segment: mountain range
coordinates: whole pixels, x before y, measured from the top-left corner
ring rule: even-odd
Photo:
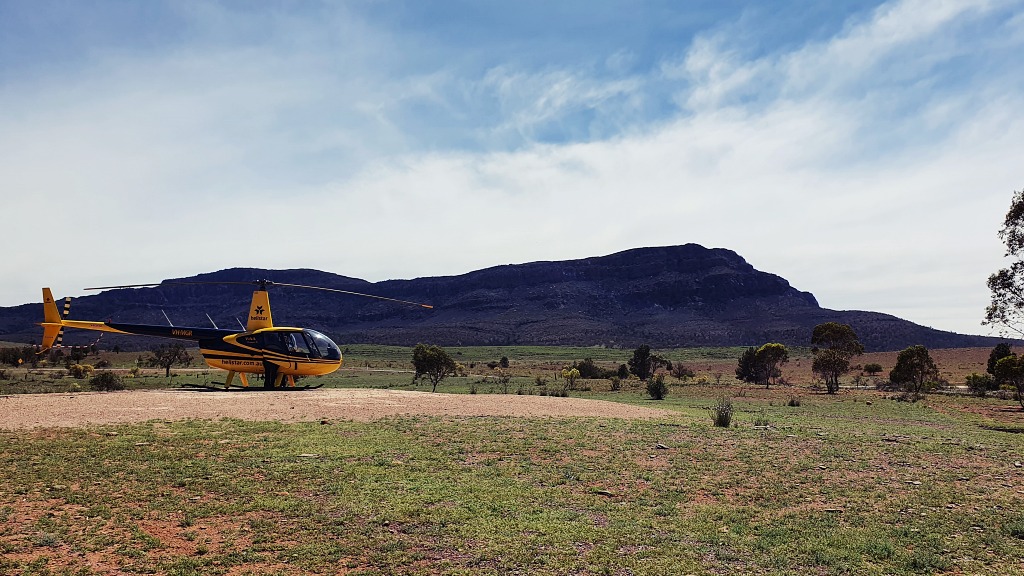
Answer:
[[[654,347],[743,346],[773,342],[808,347],[813,326],[830,320],[851,325],[868,351],[898,350],[919,343],[931,348],[993,346],[1000,339],[935,330],[886,314],[867,311],[839,311],[822,308],[812,294],[796,289],[780,276],[757,270],[732,250],[689,245],[633,249],[609,255],[577,260],[504,265],[453,276],[372,282],[309,269],[275,270],[236,268],[173,280],[192,282],[241,282],[265,279],[276,282],[317,286],[432,304],[433,310],[348,295],[274,286],[270,295],[275,324],[313,328],[326,333],[339,344],[366,343],[405,345],[427,342],[442,345],[552,345],[632,347],[645,343]],[[242,285],[190,284],[111,290],[73,300],[70,318],[167,325],[164,314],[177,326],[210,326],[210,319],[222,328],[238,327],[237,318],[246,318],[252,287]],[[41,303],[0,308],[0,340],[37,343],[40,337]],[[133,337],[106,335],[104,345],[130,349],[149,344]],[[97,333],[68,331],[66,344],[93,342]]]

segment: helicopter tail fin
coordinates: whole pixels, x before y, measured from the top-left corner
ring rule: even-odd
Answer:
[[[253,331],[261,329],[273,327],[273,323],[270,308],[269,297],[267,291],[263,288],[254,291],[246,327],[246,331]]]
[[[44,321],[40,324],[44,327],[44,332],[42,342],[42,351],[48,350],[58,343],[63,333],[63,320],[60,312],[53,298],[50,288],[43,288]],[[65,307],[65,316],[70,306],[70,302],[66,302]]]

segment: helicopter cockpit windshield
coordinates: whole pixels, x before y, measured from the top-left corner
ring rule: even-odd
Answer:
[[[324,359],[331,360],[341,360],[341,353],[336,344],[323,334],[314,330],[306,329],[303,332],[311,349],[310,356],[317,356]]]
[[[275,331],[264,335],[264,346],[269,350],[287,354],[329,360],[341,360],[341,353],[336,344],[323,334],[314,330],[299,330]]]

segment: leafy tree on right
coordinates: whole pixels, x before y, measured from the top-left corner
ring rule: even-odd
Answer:
[[[1017,398],[1023,410],[1024,408],[1024,356],[1017,356],[1015,353],[1000,359],[996,362],[994,372],[996,380],[1013,385],[1017,391]]]
[[[987,308],[983,325],[998,325],[1024,336],[1024,267],[1024,212],[1024,190],[1014,193],[1010,208],[1005,217],[1003,226],[997,234],[1006,246],[1005,256],[1016,259],[1008,266],[989,276],[988,283],[992,298],[991,303]]]
[[[848,325],[834,322],[827,322],[816,326],[813,331],[811,341],[814,358],[812,369],[816,374],[820,374],[826,385],[828,394],[836,394],[839,389],[839,377],[850,370],[850,359],[854,356],[862,354],[864,350],[852,328]]]
[[[986,372],[994,377],[996,373],[995,371],[996,363],[1003,358],[1013,355],[1013,352],[1009,343],[1000,343],[993,348],[988,359]]]

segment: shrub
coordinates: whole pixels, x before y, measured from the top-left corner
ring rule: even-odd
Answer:
[[[768,427],[770,424],[765,410],[763,409],[754,417],[753,424],[756,427]]]
[[[96,374],[89,380],[89,384],[92,389],[99,391],[106,391],[125,390],[125,385],[122,380],[116,373],[105,371]]]
[[[731,425],[734,408],[730,399],[722,397],[715,406],[707,409],[715,427],[723,427],[727,428]]]
[[[988,391],[992,390],[994,385],[994,380],[989,374],[982,374],[972,373],[966,377],[965,382],[971,393],[979,397],[985,397]]]
[[[7,370],[0,370],[0,380],[8,380],[9,378]]]
[[[615,376],[610,379],[610,387],[611,391],[617,391],[621,390],[621,379],[617,376]]]
[[[1008,536],[1019,539],[1024,540],[1024,516],[1009,522],[1004,527],[1004,531]]]
[[[84,379],[94,372],[93,366],[86,364],[73,364],[68,367],[68,371],[75,379]]]
[[[801,405],[801,401],[799,397],[792,396],[787,403],[787,406],[794,407],[798,407]]]
[[[677,362],[671,369],[672,376],[682,381],[685,381],[695,376],[695,372],[686,365]]]
[[[105,359],[100,359],[94,366],[95,368],[100,369],[104,368],[108,368],[112,365],[109,361]]]
[[[510,391],[510,384],[512,379],[512,375],[510,371],[502,369],[498,369],[496,379],[498,383],[503,394],[508,394]]]
[[[586,359],[572,365],[579,371],[580,378],[587,379],[600,379],[609,377],[611,375],[615,375],[617,371],[604,369],[599,366],[590,358],[584,358]]]
[[[663,400],[668,392],[668,387],[665,383],[664,374],[660,374],[648,379],[646,387],[648,395],[653,399],[658,400]]]

